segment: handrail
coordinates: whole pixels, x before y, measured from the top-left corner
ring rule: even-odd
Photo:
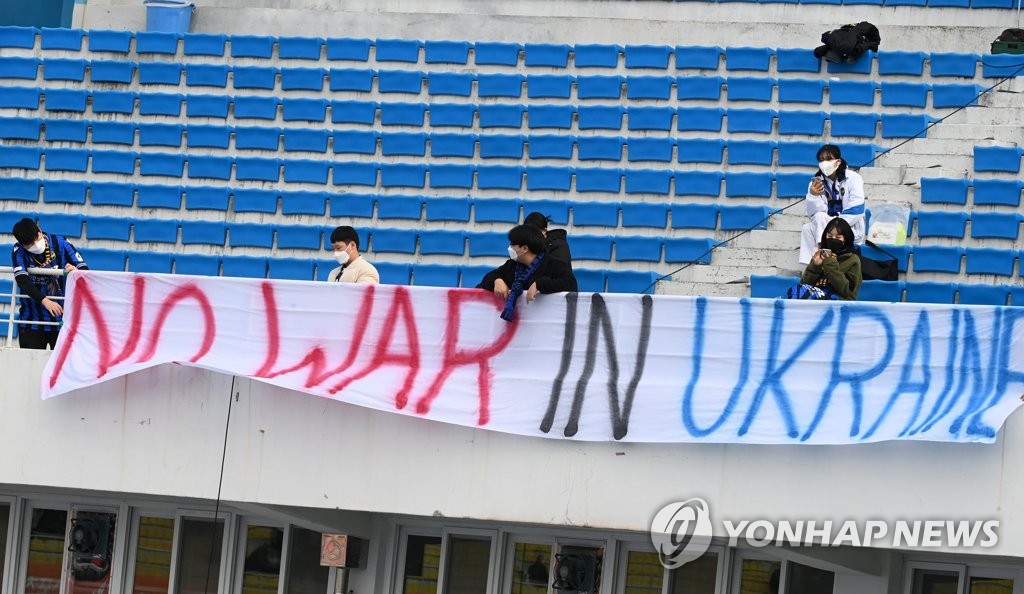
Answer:
[[[32,324],[42,326],[60,326],[61,322],[32,322],[20,320],[15,318],[15,313],[19,296],[20,296],[16,282],[10,293],[0,292],[0,298],[10,297],[10,311],[4,345],[9,347],[13,345],[13,335],[15,324]],[[50,276],[65,276],[69,273],[65,269],[49,268],[36,268],[32,267],[27,269],[28,273],[33,275]],[[12,266],[0,266],[0,274],[13,274],[14,270]],[[64,301],[64,296],[47,296],[56,301]]]

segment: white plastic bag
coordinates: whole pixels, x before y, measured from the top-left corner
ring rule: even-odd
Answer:
[[[877,244],[901,246],[906,243],[907,231],[909,224],[910,210],[907,205],[895,203],[878,203],[872,205],[870,209],[870,220],[867,239]]]

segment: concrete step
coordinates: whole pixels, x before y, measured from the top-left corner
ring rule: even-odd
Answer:
[[[987,141],[1010,144],[1021,140],[1020,125],[976,124],[968,124],[957,122],[953,123],[946,121],[936,126],[928,132],[929,139],[950,139],[958,141],[964,144],[965,148],[970,147],[973,155],[973,145],[982,141]]]
[[[974,167],[967,169],[957,169],[941,167],[931,168],[917,168],[898,166],[900,167],[875,167],[862,169],[860,173],[864,178],[865,184],[884,185],[919,184],[921,177],[959,178],[970,177]]]
[[[749,283],[732,283],[728,284],[718,283],[707,283],[691,282],[663,281],[658,284],[656,292],[661,295],[730,297],[736,298],[749,297]]]

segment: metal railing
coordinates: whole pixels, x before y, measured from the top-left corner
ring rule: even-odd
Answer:
[[[0,266],[0,276],[12,275],[12,288],[10,292],[0,292],[0,301],[10,304],[10,310],[8,314],[6,333],[3,344],[8,347],[13,346],[14,330],[16,324],[60,327],[61,322],[24,321],[17,318],[17,312],[18,298],[26,297],[19,292],[19,287],[13,280],[13,268],[9,266]],[[28,273],[33,275],[52,276],[65,276],[69,273],[64,269],[44,268],[27,268]],[[55,301],[63,302],[64,296],[47,296]]]

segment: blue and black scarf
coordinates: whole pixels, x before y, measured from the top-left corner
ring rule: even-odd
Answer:
[[[533,261],[529,266],[525,266],[517,262],[514,281],[510,289],[509,295],[506,301],[500,317],[509,322],[515,321],[515,305],[517,300],[523,291],[525,282],[535,273],[544,257],[544,252],[536,255]]]

